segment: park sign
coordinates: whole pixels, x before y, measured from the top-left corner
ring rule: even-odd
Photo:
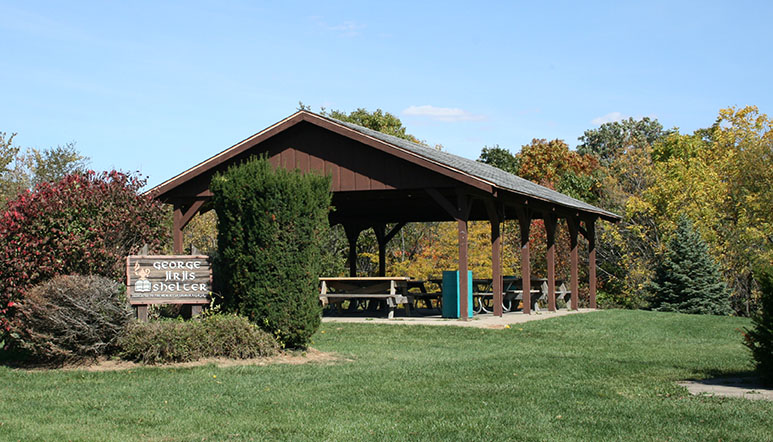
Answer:
[[[208,257],[204,255],[131,255],[126,258],[127,284],[127,297],[132,305],[165,304],[209,304],[212,279],[211,265]]]

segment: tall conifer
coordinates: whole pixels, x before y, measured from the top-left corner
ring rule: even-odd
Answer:
[[[745,336],[746,340],[745,344],[750,348],[757,368],[762,377],[771,385],[773,385],[773,267],[768,267],[757,272],[757,279],[760,285],[761,290],[760,303],[760,311],[752,316],[754,328],[746,330]]]

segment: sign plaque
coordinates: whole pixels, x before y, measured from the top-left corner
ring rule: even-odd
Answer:
[[[149,304],[192,304],[196,306],[195,311],[200,311],[200,305],[209,305],[212,280],[211,264],[207,255],[129,255],[126,260],[127,284],[127,296],[131,305],[139,307],[138,314],[140,318]]]

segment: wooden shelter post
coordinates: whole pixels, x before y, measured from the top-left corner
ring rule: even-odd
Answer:
[[[555,285],[555,234],[557,226],[557,219],[555,215],[549,214],[544,215],[544,223],[546,231],[547,243],[547,251],[546,255],[547,267],[548,303],[548,310],[552,312],[556,312]]]
[[[570,237],[570,241],[571,281],[570,286],[571,294],[571,308],[574,310],[578,310],[579,293],[578,274],[578,243],[579,221],[576,216],[571,216],[566,218]]]
[[[183,230],[184,226],[182,222],[183,217],[182,208],[180,205],[174,204],[173,225],[173,249],[175,254],[181,255],[183,251]]]
[[[591,309],[597,309],[596,294],[597,285],[596,274],[596,258],[595,235],[595,219],[586,221],[586,236],[588,241],[589,253],[589,303]]]
[[[459,264],[460,316],[465,322],[468,318],[469,307],[467,297],[468,289],[470,282],[468,276],[468,235],[467,224],[472,206],[470,197],[460,189],[456,189],[457,201],[455,205],[450,202],[445,196],[436,189],[432,188],[425,188],[426,193],[442,208],[452,217],[457,221],[458,234]]]
[[[361,226],[350,224],[344,224],[345,233],[347,237],[349,248],[348,263],[349,261],[349,272],[351,277],[357,277],[357,241],[362,230]]]
[[[501,254],[501,235],[500,228],[502,216],[501,212],[492,200],[486,200],[486,207],[489,217],[491,229],[492,261],[492,283],[494,308],[493,312],[495,316],[503,316],[503,289]]]
[[[521,244],[522,297],[523,305],[523,314],[531,314],[530,284],[531,280],[529,243],[530,235],[530,227],[532,216],[530,209],[525,207],[518,209],[517,214],[520,228]]]
[[[396,225],[387,233],[385,224],[379,224],[372,226],[377,239],[379,252],[379,265],[378,276],[386,276],[386,246],[397,233],[407,224],[403,222]]]
[[[465,321],[468,319],[469,309],[467,294],[471,283],[468,276],[468,219],[471,206],[471,202],[468,196],[461,192],[457,192],[457,215],[459,258],[459,280],[460,302],[460,313],[461,319]]]
[[[173,206],[174,210],[173,219],[173,249],[176,254],[182,254],[184,249],[183,238],[183,229],[201,209],[205,202],[205,199],[199,199],[186,204],[182,203],[175,203]]]

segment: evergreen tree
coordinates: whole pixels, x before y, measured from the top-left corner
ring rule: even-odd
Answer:
[[[213,176],[211,185],[214,207],[218,217],[218,254],[215,261],[215,282],[222,294],[225,308],[243,314],[288,347],[304,347],[322,320],[318,296],[318,281],[322,268],[322,242],[328,235],[328,214],[331,200],[330,177],[272,168],[266,158],[255,158]]]
[[[655,276],[648,286],[651,296],[651,307],[655,310],[680,312],[684,313],[726,315],[730,313],[729,292],[726,284],[723,280],[716,264],[709,254],[706,244],[685,215],[678,220],[677,230],[669,242],[666,253],[656,269]]]
[[[761,291],[760,304],[761,308],[759,312],[753,316],[753,322],[754,326],[751,330],[747,329],[745,335],[746,340],[745,344],[750,348],[758,370],[763,377],[769,384],[773,385],[773,266],[758,272],[759,276],[757,278],[760,284]]]

